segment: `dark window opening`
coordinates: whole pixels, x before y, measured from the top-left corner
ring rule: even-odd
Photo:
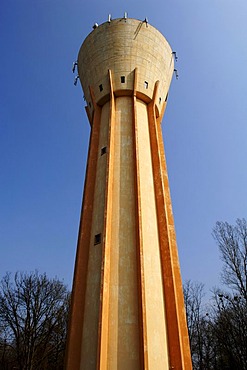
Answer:
[[[91,102],[89,102],[89,106],[91,109]]]
[[[148,82],[146,80],[144,83],[144,88],[147,89],[148,89]]]
[[[101,242],[101,234],[96,234],[94,238],[94,245],[100,244]]]
[[[160,96],[159,101],[159,103],[160,105],[162,100]]]
[[[168,92],[165,99],[165,103],[167,101],[168,97]]]
[[[121,76],[121,83],[125,83],[125,76]]]
[[[101,156],[105,154],[106,154],[107,150],[107,147],[102,147],[101,150]]]
[[[101,83],[99,86],[99,90],[102,91],[103,91],[103,85]]]

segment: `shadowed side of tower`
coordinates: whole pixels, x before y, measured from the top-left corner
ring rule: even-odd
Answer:
[[[91,133],[74,278],[66,360],[66,370],[137,370],[192,369],[180,273],[161,128],[161,121],[166,105],[168,91],[174,69],[172,51],[165,38],[153,27],[144,22],[133,19],[117,19],[100,25],[88,36],[81,47],[78,58],[78,69],[87,105],[86,109],[91,126]]]

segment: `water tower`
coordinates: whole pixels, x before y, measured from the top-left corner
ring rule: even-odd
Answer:
[[[99,25],[95,24],[94,29],[83,42],[78,57],[78,71],[86,102],[86,109],[91,128],[87,167],[74,277],[66,360],[66,370],[144,370],[192,369],[175,232],[162,136],[161,121],[166,107],[169,87],[174,71],[174,53],[163,35],[146,21],[128,19],[125,14],[124,18],[114,19]]]

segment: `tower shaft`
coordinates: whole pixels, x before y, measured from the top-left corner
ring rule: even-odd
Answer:
[[[87,111],[91,126],[91,133],[86,177],[73,287],[70,324],[67,349],[66,368],[70,370],[138,370],[191,369],[191,363],[180,273],[161,128],[161,121],[166,105],[166,98],[173,68],[172,54],[165,39],[166,52],[162,58],[156,55],[152,37],[164,39],[153,27],[144,28],[142,23],[135,20],[116,20],[109,24],[103,24],[86,39],[79,54],[79,72],[88,104]],[[167,78],[158,82],[157,75],[163,65]],[[147,62],[143,61],[143,56],[134,49],[147,55]],[[84,68],[89,65],[92,70],[85,72]],[[107,44],[106,51],[98,47]],[[118,50],[125,60],[119,59]],[[91,48],[90,56],[85,52]],[[145,47],[145,42],[149,48],[149,52]],[[155,65],[156,71],[150,70]],[[88,85],[91,75],[93,80]]]

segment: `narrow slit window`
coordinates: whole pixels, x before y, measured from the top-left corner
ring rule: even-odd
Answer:
[[[168,96],[168,92],[165,99],[165,102],[167,102]]]
[[[89,106],[91,109],[91,102],[89,102]]]
[[[159,97],[159,103],[160,105],[162,100],[161,97]]]
[[[148,82],[146,81],[144,81],[144,88],[147,89],[148,89]]]
[[[103,85],[101,84],[100,83],[99,88],[100,92],[103,91]]]
[[[106,147],[102,147],[101,150],[101,156],[107,153],[107,147],[105,146]]]
[[[100,244],[101,242],[101,234],[96,234],[94,238],[94,245]]]
[[[121,76],[121,83],[125,83],[125,76]]]

